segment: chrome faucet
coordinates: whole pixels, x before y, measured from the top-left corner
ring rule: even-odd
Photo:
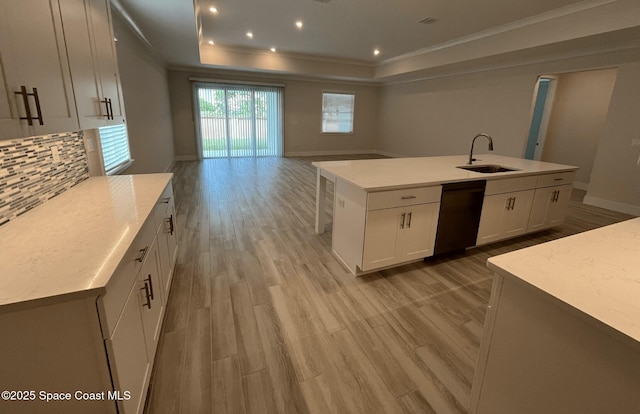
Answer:
[[[488,149],[489,151],[493,151],[493,143],[492,138],[488,135],[484,133],[480,133],[473,138],[470,152],[468,165],[471,165],[473,161],[477,160],[473,158],[473,150],[475,141],[477,138],[482,136],[487,138],[489,140]]]

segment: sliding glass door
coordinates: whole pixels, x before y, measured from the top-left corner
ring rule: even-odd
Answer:
[[[201,156],[204,158],[282,156],[282,124],[283,88],[217,83],[195,83],[199,136]]]

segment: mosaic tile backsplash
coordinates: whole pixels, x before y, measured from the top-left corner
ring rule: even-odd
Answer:
[[[0,141],[0,226],[12,220],[70,188],[89,177],[82,131],[70,133],[56,134],[3,141]],[[54,162],[52,151],[54,145],[58,150],[60,162]]]

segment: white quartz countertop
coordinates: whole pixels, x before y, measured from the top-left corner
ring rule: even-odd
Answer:
[[[103,177],[92,177],[16,219],[0,227],[0,312],[13,310],[16,306],[34,306],[53,299],[88,296],[102,293],[109,280],[158,200],[163,191],[172,178],[172,174],[144,174],[138,175]]]
[[[317,168],[341,178],[366,191],[375,191],[392,188],[403,188],[424,185],[435,185],[451,182],[479,180],[491,180],[517,176],[531,175],[576,170],[578,167],[489,154],[476,154],[473,165],[495,164],[516,169],[517,171],[487,174],[464,170],[456,167],[465,165],[468,161],[468,155],[408,158],[397,158],[341,161],[325,161],[311,163]]]
[[[618,331],[635,341],[640,343],[640,217],[623,222],[549,242],[490,258],[488,262],[489,268],[504,276],[516,277]]]

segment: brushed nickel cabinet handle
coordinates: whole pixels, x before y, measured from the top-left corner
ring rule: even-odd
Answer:
[[[402,219],[400,227],[402,229],[404,229],[405,223],[405,218],[406,214],[405,213],[401,213],[403,214],[401,215]]]

